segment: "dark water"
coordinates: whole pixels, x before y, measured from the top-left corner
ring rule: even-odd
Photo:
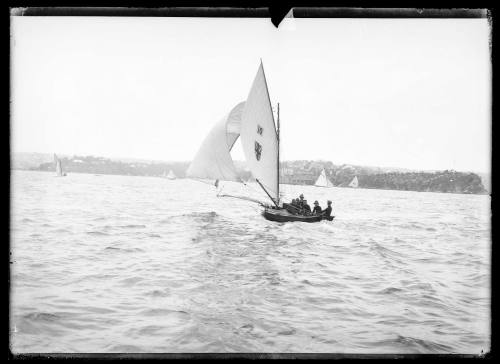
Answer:
[[[352,189],[287,186],[282,189],[291,197],[303,192],[309,201],[333,199],[336,218],[333,222],[279,224],[263,220],[258,205],[245,201],[216,197],[214,188],[200,182],[182,179],[173,181],[150,177],[104,176],[74,174],[61,178],[42,172],[12,171],[11,261],[11,347],[14,352],[286,352],[389,353],[479,353],[490,349],[490,197],[486,196]],[[226,184],[225,191],[258,196],[257,188]]]

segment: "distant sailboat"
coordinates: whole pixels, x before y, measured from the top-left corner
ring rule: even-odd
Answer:
[[[171,169],[166,177],[168,179],[173,180],[177,178],[173,171]]]
[[[280,205],[279,182],[279,102],[277,109],[277,128],[276,128],[263,66],[261,63],[246,101],[238,104],[220,121],[214,126],[204,141],[186,173],[187,177],[214,180],[217,188],[219,180],[242,182],[237,172],[230,154],[236,140],[240,137],[247,165],[255,180],[274,205],[267,205],[258,200],[242,196],[223,195],[257,202],[265,208],[262,214],[268,220],[281,222],[294,221],[314,222],[323,220],[322,215],[308,216],[292,214]]]
[[[314,185],[320,187],[332,187],[334,186],[332,182],[326,177],[326,173],[324,168],[316,181]]]
[[[56,174],[56,176],[63,177],[61,176],[66,176],[66,173],[64,172],[63,171],[61,162],[59,158],[54,153],[54,159]]]
[[[349,183],[348,187],[354,188],[358,188],[359,183],[358,182],[357,176],[356,175],[350,183]]]

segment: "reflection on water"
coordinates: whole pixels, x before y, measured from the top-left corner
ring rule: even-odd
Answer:
[[[71,174],[64,178],[55,178],[51,173],[14,171],[12,175],[11,263],[11,342],[13,352],[334,352],[367,353],[478,353],[489,350],[490,300],[490,196],[484,196],[353,189],[282,186],[289,199],[303,192],[309,200],[334,200],[334,222],[280,224],[264,220],[257,205],[246,201],[217,197],[212,186],[189,180],[168,180],[150,177],[100,176]],[[226,183],[225,193],[235,192],[264,199],[256,187]]]

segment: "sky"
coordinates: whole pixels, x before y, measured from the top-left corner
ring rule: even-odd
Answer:
[[[334,163],[430,170],[454,169],[460,171],[489,172],[491,167],[491,67],[489,45],[490,30],[486,19],[285,19],[277,30],[269,19],[246,18],[11,17],[11,152],[33,152],[134,158],[168,161],[190,161],[213,125],[222,118],[238,103],[245,100],[262,58],[272,103],[280,102],[281,160],[328,160]],[[238,140],[232,153],[234,160],[245,160]]]

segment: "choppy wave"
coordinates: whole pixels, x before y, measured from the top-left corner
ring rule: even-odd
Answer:
[[[394,338],[385,340],[375,343],[375,345],[388,346],[392,346],[401,350],[406,353],[446,353],[453,354],[453,349],[449,345],[441,344],[434,341],[416,338],[411,337],[407,336],[398,335]]]
[[[50,178],[51,174],[39,172],[14,172],[12,181],[14,210],[11,222],[11,257],[12,307],[10,328],[13,352],[339,352],[362,353],[479,353],[490,349],[490,196],[482,196],[334,188],[320,189],[310,186],[284,186],[283,191],[292,197],[302,193],[312,200],[334,199],[334,222],[276,224],[263,219],[258,206],[247,201],[216,198],[213,187],[188,180],[178,183],[152,178],[72,174],[63,179]]]
[[[144,252],[144,250],[140,248],[126,248],[111,246],[109,246],[103,249],[106,251],[110,251],[125,252],[129,253],[140,252]]]
[[[105,232],[101,231],[88,231],[85,233],[89,235],[100,236],[109,236],[109,234]]]

